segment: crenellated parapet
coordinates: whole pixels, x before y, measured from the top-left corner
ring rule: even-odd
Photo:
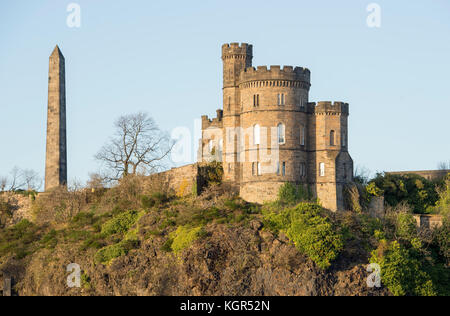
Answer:
[[[208,119],[210,118],[206,115],[201,116],[202,122],[202,130],[204,130],[210,128],[222,128],[223,126],[223,110],[219,109],[215,112],[217,112],[217,117],[212,119]]]
[[[231,44],[226,44],[222,45],[222,59],[224,60],[233,58],[237,59],[241,58],[243,59],[247,57],[253,58],[253,46],[249,44],[245,43],[229,43]]]
[[[279,86],[288,87],[297,87],[309,89],[310,85],[310,70],[306,68],[301,67],[283,66],[283,68],[278,65],[273,65],[268,68],[267,66],[249,67],[245,68],[241,73],[239,79],[240,87],[247,88],[253,86],[275,87]]]
[[[307,108],[308,113],[312,114],[321,115],[349,115],[349,104],[347,103],[341,102],[321,101],[316,103],[314,102],[312,103],[308,103]]]

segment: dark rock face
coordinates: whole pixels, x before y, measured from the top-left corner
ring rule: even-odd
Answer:
[[[369,273],[365,271],[365,265],[358,253],[345,252],[328,271],[323,271],[316,267],[314,263],[301,254],[284,238],[279,239],[256,223],[250,223],[249,227],[239,226],[213,225],[207,226],[208,237],[198,240],[189,248],[177,255],[160,250],[165,239],[161,237],[154,237],[142,242],[140,249],[134,250],[127,255],[116,259],[108,266],[94,265],[92,259],[93,253],[79,255],[76,250],[59,247],[52,253],[44,249],[33,255],[20,272],[19,281],[15,288],[19,295],[228,295],[237,296],[260,295],[281,295],[285,296],[316,295],[389,295],[386,289],[371,289],[367,287],[366,280]],[[66,284],[68,273],[65,268],[71,262],[77,262],[90,280],[88,284],[83,284],[81,288],[68,288]]]

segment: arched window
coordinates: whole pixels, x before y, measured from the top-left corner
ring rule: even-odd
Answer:
[[[261,175],[261,165],[259,161],[257,164],[257,174],[258,176]]]
[[[260,145],[260,126],[257,124],[253,126],[253,141],[254,145]]]
[[[325,177],[325,162],[324,164],[323,162],[319,164],[319,175],[323,177],[324,175]]]
[[[280,123],[279,125],[278,123],[277,129],[278,143],[280,144],[284,144],[285,142],[285,128],[284,124]]]
[[[330,145],[333,146],[335,145],[335,132],[336,131],[332,130],[330,132]]]
[[[300,127],[300,145],[304,146],[305,144],[305,128],[302,124]]]

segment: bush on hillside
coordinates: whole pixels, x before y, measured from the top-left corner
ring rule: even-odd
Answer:
[[[429,213],[433,208],[438,200],[438,194],[436,190],[436,185],[432,182],[418,175],[411,174],[405,175],[382,174],[378,174],[375,178],[369,182],[369,185],[372,189],[372,193],[379,195],[383,194],[387,204],[393,207],[397,206],[400,203],[405,202],[409,204],[415,213]]]
[[[295,245],[299,251],[305,254],[321,268],[326,270],[331,264],[331,262],[337,258],[344,245],[344,239],[342,235],[336,231],[331,222],[328,218],[324,216],[324,211],[318,204],[305,203],[301,203],[294,208],[285,209],[278,213],[271,211],[263,211],[265,222],[265,226],[276,232],[283,232]]]

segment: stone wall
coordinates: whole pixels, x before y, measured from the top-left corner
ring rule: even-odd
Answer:
[[[178,196],[187,196],[193,193],[193,192],[198,193],[199,173],[199,164],[190,164],[182,167],[174,168],[164,172],[152,175],[148,179],[150,185],[154,185],[158,187],[161,187],[165,190],[171,191]]]
[[[417,223],[418,227],[423,228],[428,228],[426,229],[434,228],[442,226],[442,221],[443,219],[441,215],[419,214],[421,215],[414,215],[414,217]]]
[[[404,171],[386,172],[386,174],[397,175],[404,175],[415,174],[423,177],[430,181],[443,179],[446,175],[450,173],[450,170],[426,170],[424,171]]]
[[[12,215],[4,218],[5,223],[6,227],[17,224],[19,222],[24,219],[31,221],[33,220],[33,215],[31,210],[32,202],[32,196],[27,196],[20,194],[12,192],[5,192],[0,194],[0,199],[6,202],[12,206]]]

